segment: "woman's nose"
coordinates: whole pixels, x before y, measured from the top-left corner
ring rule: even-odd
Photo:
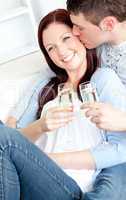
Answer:
[[[59,56],[64,56],[66,52],[67,49],[65,45],[61,45],[57,47],[57,49]]]

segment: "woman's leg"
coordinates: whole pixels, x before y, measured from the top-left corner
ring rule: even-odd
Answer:
[[[19,200],[20,196],[20,191],[24,200],[36,200],[34,199],[41,200],[66,200],[81,199],[82,192],[75,182],[68,176],[50,159],[34,145],[31,143],[17,131],[13,129],[6,127],[0,123],[0,200]]]
[[[12,199],[15,200],[19,200],[20,196],[20,188],[24,200],[35,200],[33,199],[42,200],[60,200],[70,200],[74,199],[93,200],[124,200],[126,195],[126,181],[125,177],[126,171],[126,164],[120,165],[110,168],[102,170],[100,174],[97,177],[94,186],[94,191],[88,192],[83,196],[79,188],[73,180],[66,175],[64,173],[60,168],[35,146],[22,136],[19,132],[14,129],[7,128],[0,124],[0,200],[8,200]]]
[[[124,164],[118,165],[114,167],[103,169],[99,175],[98,175],[94,184],[94,190],[90,192],[85,193],[84,198],[84,200],[125,200],[126,198],[126,163]]]

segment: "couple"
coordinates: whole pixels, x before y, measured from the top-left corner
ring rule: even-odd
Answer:
[[[98,63],[95,50],[87,50],[72,32],[72,23],[66,10],[57,10],[44,17],[40,23],[38,35],[40,47],[51,69],[56,73],[56,77],[52,78],[50,82],[46,85],[41,94],[39,101],[39,108],[37,113],[38,119],[27,127],[19,131],[5,127],[1,122],[0,129],[0,145],[1,157],[0,166],[1,176],[0,193],[1,199],[11,199],[15,200],[20,198],[20,193],[24,199],[49,199],[47,200],[56,199],[66,200],[79,199],[125,199],[121,190],[125,184],[125,180],[123,180],[125,165],[120,165],[116,167],[110,167],[118,164],[126,162],[126,143],[126,137],[124,133],[106,132],[107,142],[104,144],[100,135],[100,130],[91,124],[85,117],[76,116],[71,107],[64,110],[58,107],[57,100],[57,92],[58,84],[62,82],[69,82],[73,85],[78,103],[80,103],[79,97],[78,86],[81,82],[90,80],[96,83],[97,88],[99,95],[100,101],[111,103],[117,107],[126,108],[125,96],[126,96],[125,88],[116,74],[109,69],[97,69]],[[56,139],[63,134],[66,129],[70,130],[71,126],[75,126],[74,132],[77,136],[73,141],[73,151],[63,152],[60,149],[63,142]],[[23,134],[32,141],[36,141],[39,146],[43,151],[47,148],[47,152],[44,153],[21,135]],[[84,174],[90,173],[89,180],[82,179]],[[83,141],[83,136],[87,134],[87,130],[89,135],[88,141]],[[42,140],[46,134],[45,146],[41,145]],[[72,137],[72,131],[69,131],[69,137]],[[85,130],[85,126],[89,129]]]

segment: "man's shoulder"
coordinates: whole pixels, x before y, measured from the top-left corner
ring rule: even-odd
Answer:
[[[110,45],[108,44],[104,44],[100,45],[99,47],[97,47],[96,51],[97,49],[97,54],[98,56],[102,53],[108,49],[106,48]]]
[[[92,81],[100,85],[106,85],[107,82],[108,84],[108,82],[112,84],[118,83],[122,82],[121,81],[117,75],[114,71],[115,70],[113,70],[109,68],[104,68],[104,67],[102,68],[98,68],[94,74],[93,75],[91,79]]]
[[[95,72],[92,77],[93,78],[99,79],[100,78],[107,77],[107,79],[111,77],[116,77],[114,76],[118,77],[116,73],[114,72],[115,71],[109,68],[106,68],[102,67],[104,68],[99,67]]]

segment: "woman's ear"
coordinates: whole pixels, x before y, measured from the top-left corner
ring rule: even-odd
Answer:
[[[113,31],[113,30],[115,26],[118,22],[116,18],[113,16],[108,16],[103,19],[101,21],[99,25],[99,27],[100,27],[102,31]]]

